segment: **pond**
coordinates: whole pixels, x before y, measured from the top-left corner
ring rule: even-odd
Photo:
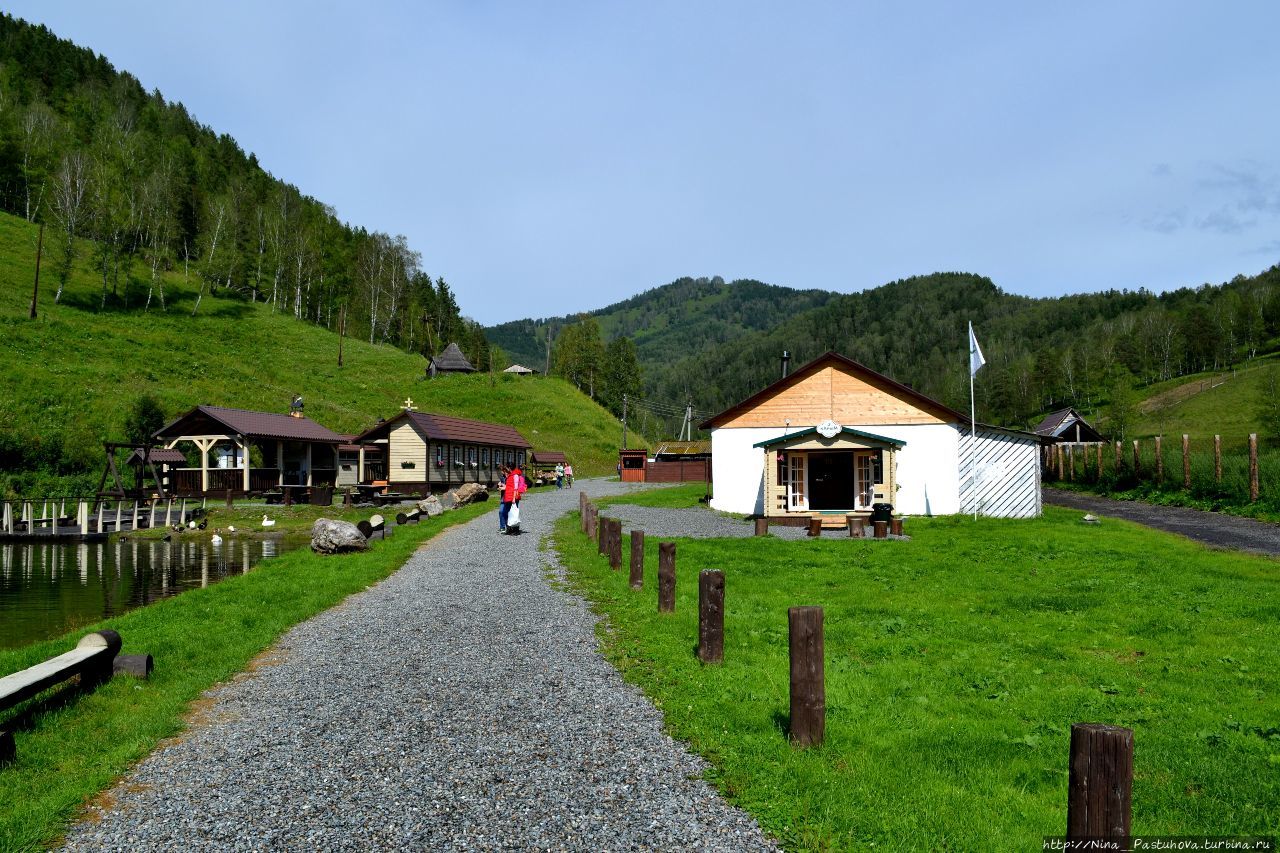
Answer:
[[[0,648],[14,648],[53,637],[194,588],[207,586],[231,575],[246,573],[263,560],[307,544],[307,538],[298,539],[225,536],[221,545],[214,545],[207,539],[173,542],[118,539],[108,542],[51,544],[0,543]]]

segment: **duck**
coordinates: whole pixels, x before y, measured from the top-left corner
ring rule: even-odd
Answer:
[[[211,544],[216,546],[222,544],[223,540],[221,536],[219,530],[215,530],[211,538]]]
[[[207,525],[207,519],[202,519],[199,523],[195,525],[197,529],[202,530],[206,529]]]
[[[197,525],[195,521],[194,520],[190,520],[187,525],[188,529],[196,529]]]
[[[271,527],[276,524],[276,520],[269,518],[265,513],[261,522],[263,527]]]
[[[234,533],[236,532],[236,528],[234,525],[230,525],[227,529],[228,534],[229,533]]]
[[[177,532],[178,533],[182,532],[184,528],[183,528],[181,524],[174,524],[171,528],[173,532]]]

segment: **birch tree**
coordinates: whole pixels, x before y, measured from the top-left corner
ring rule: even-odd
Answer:
[[[89,176],[90,163],[88,155],[80,151],[71,151],[63,156],[53,182],[52,211],[57,222],[62,239],[62,254],[57,270],[59,282],[54,301],[59,302],[74,263],[78,235],[86,209],[85,200]]]

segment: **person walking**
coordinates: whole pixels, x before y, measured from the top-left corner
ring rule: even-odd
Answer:
[[[518,510],[520,498],[528,489],[528,483],[524,476],[520,466],[518,463],[508,471],[502,490],[502,513],[501,524],[503,533],[512,532],[507,524],[513,504]]]
[[[564,470],[568,488],[573,486],[573,469],[571,463],[566,463]]]
[[[500,477],[497,488],[500,496],[500,503],[498,512],[499,522],[499,534],[506,534],[508,518],[511,504],[506,496],[506,488],[510,478],[510,469],[504,465],[499,467]]]
[[[565,468],[564,463],[558,463],[555,468],[556,481],[558,490],[564,488]]]

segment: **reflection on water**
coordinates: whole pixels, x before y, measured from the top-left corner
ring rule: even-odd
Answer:
[[[246,573],[262,559],[273,557],[307,542],[289,542],[280,537],[264,539],[226,536],[220,545],[212,545],[208,540],[142,541],[119,538],[109,542],[63,544],[0,542],[0,648],[11,648],[53,637],[186,590],[206,586],[231,575]]]

